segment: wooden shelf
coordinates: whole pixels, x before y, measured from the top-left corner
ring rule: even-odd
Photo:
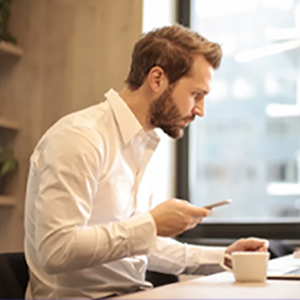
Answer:
[[[15,206],[16,204],[16,199],[10,196],[2,195],[0,195],[0,206]]]
[[[5,128],[11,130],[18,131],[19,129],[19,125],[16,123],[15,122],[3,117],[0,117],[0,128]]]
[[[22,56],[23,52],[23,51],[20,47],[8,42],[2,41],[0,41],[0,55],[7,54],[17,56]]]

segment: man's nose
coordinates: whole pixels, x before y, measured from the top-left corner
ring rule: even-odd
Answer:
[[[199,116],[199,117],[203,117],[204,115],[204,104],[203,102],[201,103],[196,104],[192,111],[193,114]]]

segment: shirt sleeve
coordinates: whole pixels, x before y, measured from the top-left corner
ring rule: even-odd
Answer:
[[[148,270],[153,271],[177,275],[182,274],[200,274],[203,265],[212,264],[216,264],[220,265],[223,263],[225,248],[221,247],[210,247],[190,245],[168,238],[158,237],[155,245],[151,249],[150,253],[148,255]]]
[[[145,213],[124,221],[111,223],[103,225],[90,226],[88,222],[93,208],[93,198],[97,190],[98,182],[103,175],[101,169],[103,157],[101,150],[102,144],[94,138],[89,138],[91,134],[88,130],[77,129],[71,131],[54,133],[44,143],[42,148],[32,162],[31,168],[35,169],[34,173],[38,183],[36,187],[37,191],[35,202],[34,224],[35,222],[35,242],[38,258],[45,271],[50,274],[77,270],[135,255],[147,254],[149,249],[156,242],[156,227],[153,219],[149,213]]]

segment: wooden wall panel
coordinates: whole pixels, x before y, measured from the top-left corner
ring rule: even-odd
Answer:
[[[17,120],[21,126],[20,132],[10,137],[0,129],[0,144],[10,142],[14,147],[17,156],[20,162],[20,171],[10,186],[10,190],[17,198],[18,204],[15,208],[0,207],[0,251],[14,251],[23,249],[23,213],[25,189],[30,154],[43,133],[50,126],[62,116],[68,113],[85,107],[103,100],[103,94],[111,87],[121,89],[129,69],[130,57],[133,45],[141,33],[142,29],[142,0],[13,0],[10,25],[12,34],[16,36],[19,44],[24,50],[24,56],[19,59],[6,58],[0,61],[0,116],[4,115]]]

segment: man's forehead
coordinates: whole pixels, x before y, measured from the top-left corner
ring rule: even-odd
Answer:
[[[196,89],[198,84],[199,88],[202,88],[203,84],[208,84],[210,83],[212,79],[214,74],[214,69],[209,65],[204,66],[199,68],[194,68],[187,78],[191,83],[195,85],[195,87]]]

